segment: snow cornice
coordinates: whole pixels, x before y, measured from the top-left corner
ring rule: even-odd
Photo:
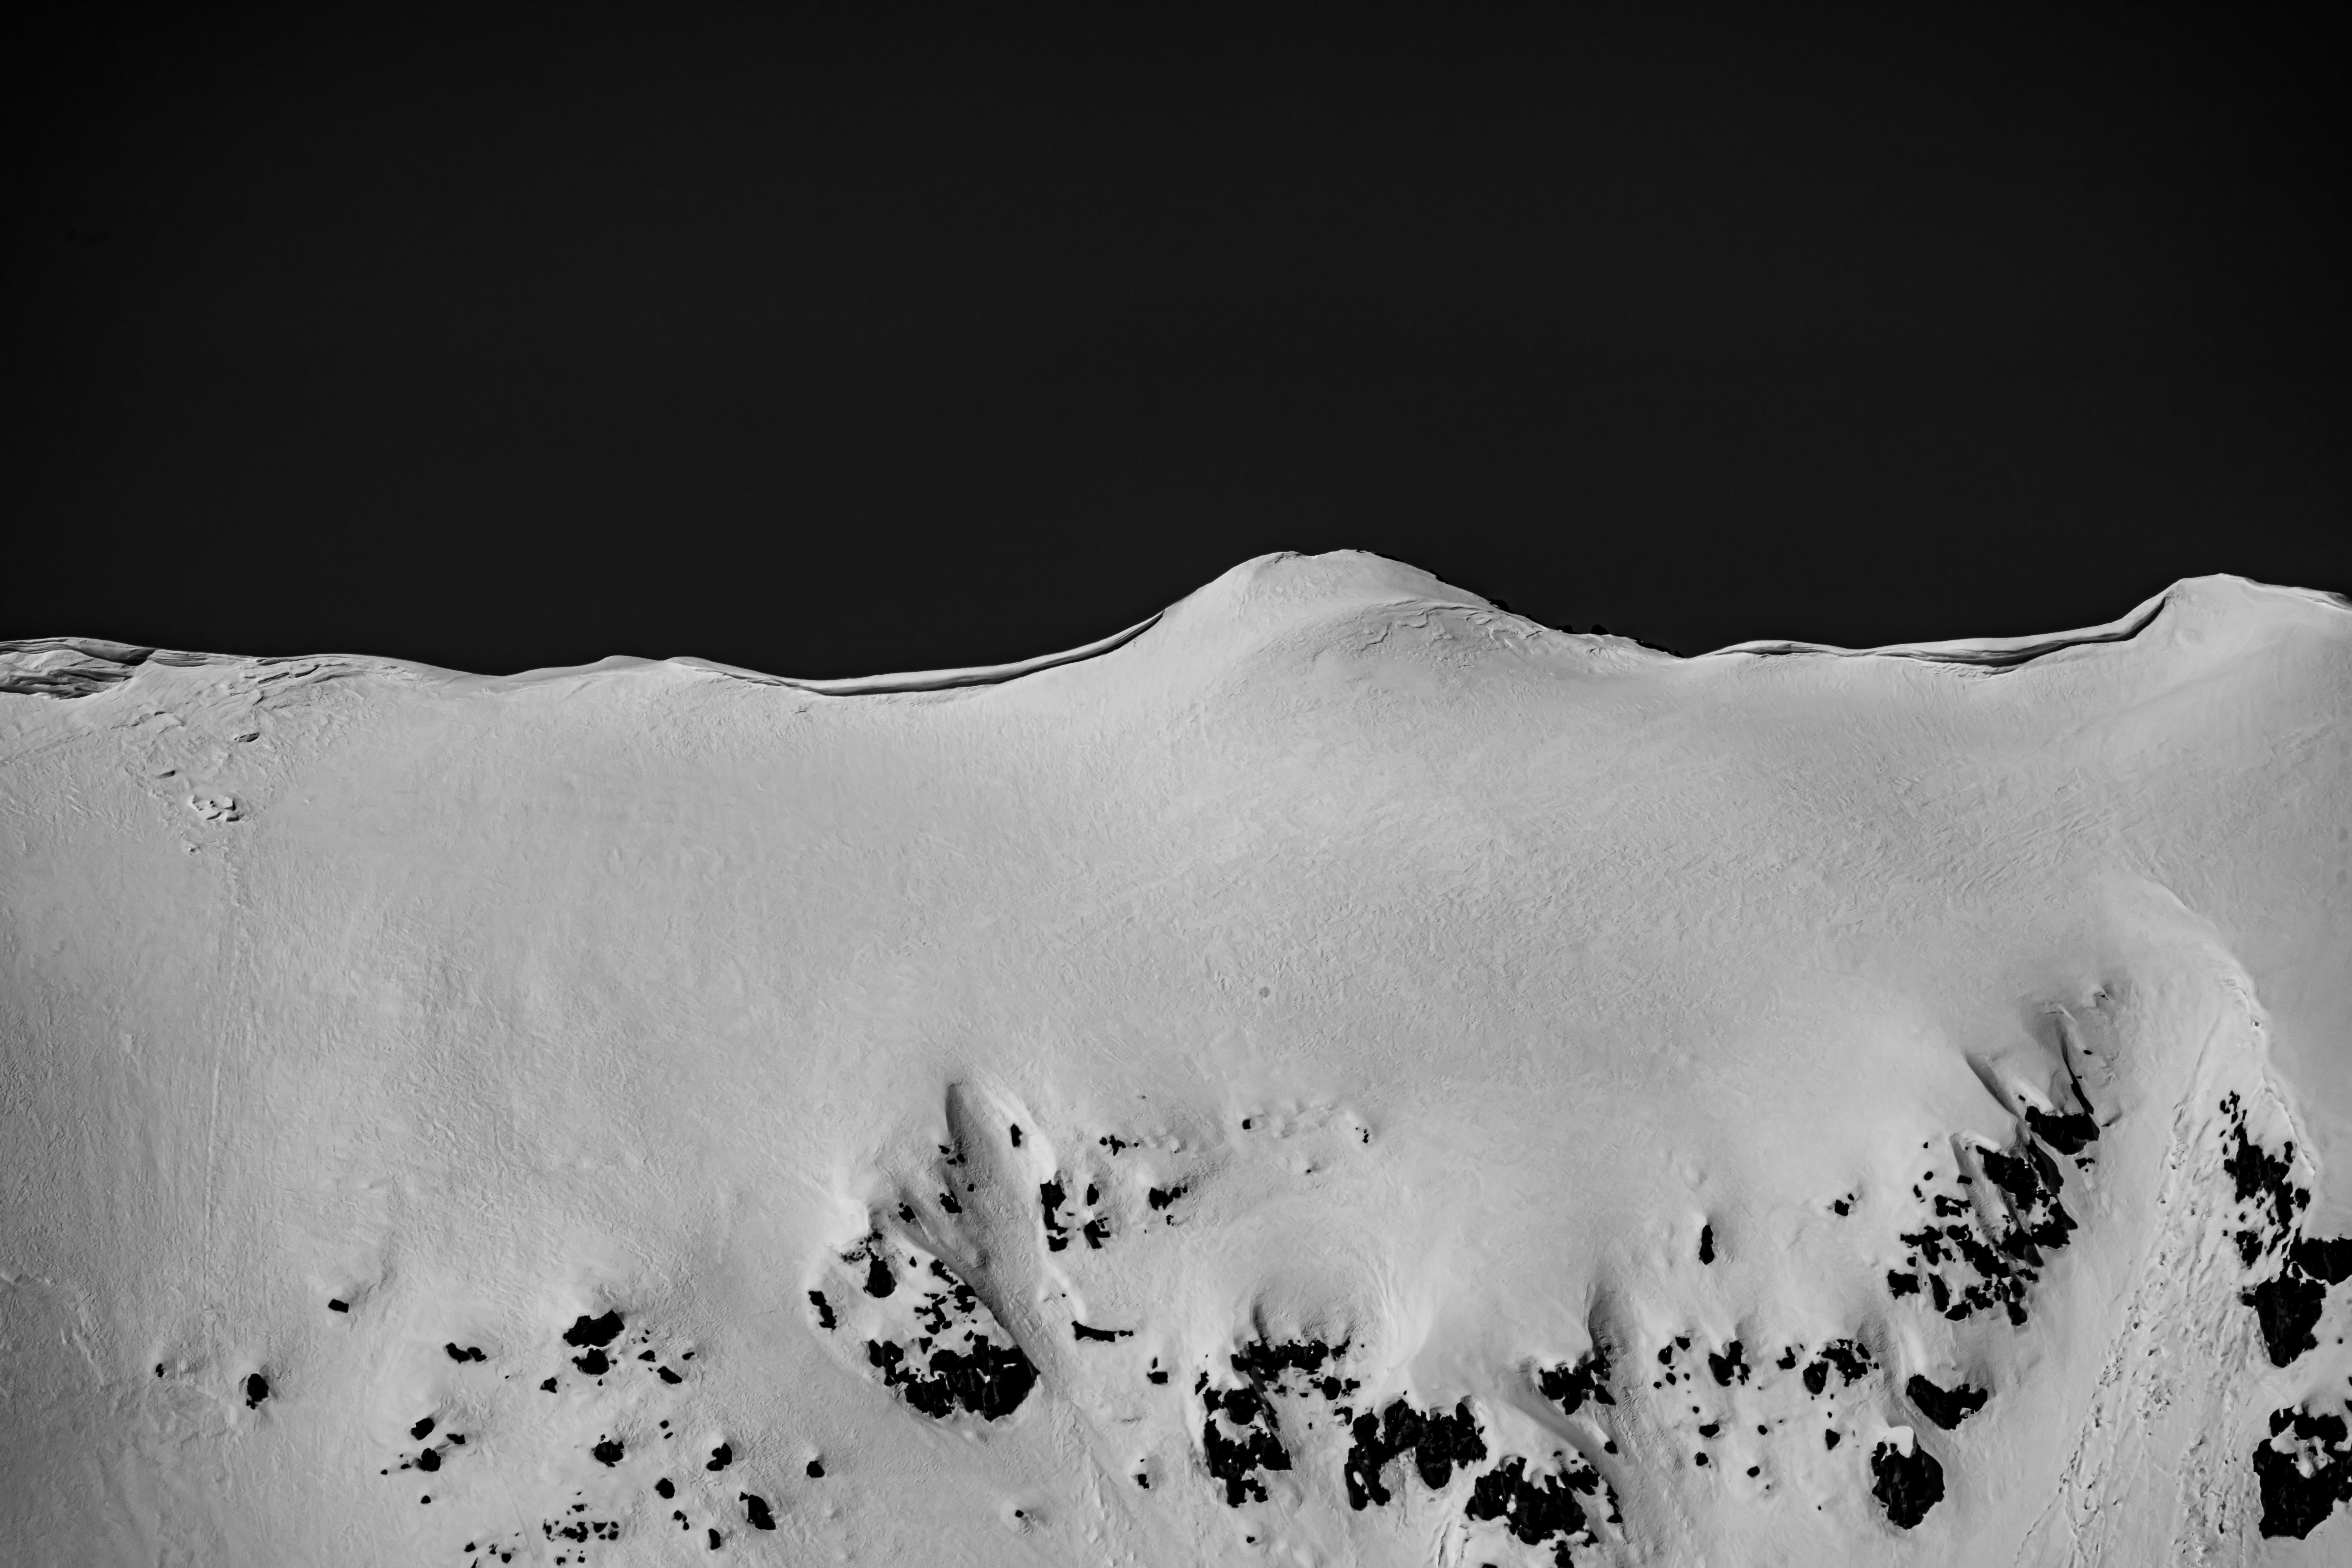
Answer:
[[[997,685],[1115,653],[1164,623],[1183,622],[1193,638],[1247,641],[1275,622],[1298,626],[1339,611],[1381,604],[1444,605],[1510,613],[1402,563],[1360,552],[1344,551],[1309,557],[1284,552],[1243,563],[1165,610],[1108,637],[1069,649],[1008,663],[835,679],[793,679],[686,656],[660,661],[618,656],[588,665],[536,669],[501,677],[472,676],[384,656],[240,656],[180,651],[94,638],[60,637],[0,641],[0,692],[66,700],[89,696],[133,677],[142,667],[269,666],[308,662],[461,679],[488,685],[533,684],[571,677],[662,668],[691,670],[825,697],[902,695]],[[2231,574],[2183,579],[2116,620],[2086,628],[2034,636],[1918,642],[1857,648],[1786,639],[1751,640],[1685,659],[1641,644],[1664,660],[1690,663],[1727,658],[1897,658],[1996,672],[2016,668],[2063,650],[2133,641],[2159,621],[2189,605],[2225,618],[2258,618],[2314,607],[2352,613],[2352,602],[2335,593],[2266,584]]]

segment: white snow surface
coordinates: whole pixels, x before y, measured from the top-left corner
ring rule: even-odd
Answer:
[[[2333,596],[2209,576],[2089,634],[1865,652],[1757,643],[1693,659],[1539,626],[1392,561],[1345,553],[1252,560],[1133,631],[1058,660],[940,676],[795,683],[681,659],[479,678],[373,658],[215,658],[52,639],[0,658],[0,1558],[25,1563],[2147,1563],[2352,1561],[2352,1505],[2296,1537],[2264,1534],[2253,1458],[2279,1409],[2344,1409],[2352,1285],[2327,1291],[2312,1350],[2277,1366],[2244,1292],[2284,1266],[2231,1184],[2232,1111],[2310,1195],[2297,1234],[2352,1234],[2352,614]],[[2027,1111],[2097,1124],[2053,1194],[2076,1227],[2004,1309],[1953,1319],[1887,1277],[1925,1268],[1903,1234],[1953,1219],[1995,1240],[2020,1224],[1986,1171],[2030,1157]],[[1010,1413],[924,1409],[868,1345],[1018,1348],[1034,1378]],[[1483,1454],[1430,1483],[1410,1453],[1369,1460],[1388,1501],[1351,1507],[1349,1417],[1465,1411]],[[1509,1460],[1580,1481],[1580,1530],[1517,1539],[1475,1490]],[[1907,1529],[1874,1493],[1874,1457],[1937,1458],[1944,1493]],[[1215,1450],[1257,1431],[1283,1450],[1230,1501]],[[1914,1373],[1990,1399],[1947,1430],[1906,1390]],[[1613,1405],[1544,1390],[1597,1348]],[[1252,1347],[1321,1346],[1317,1370],[1268,1373]],[[599,1355],[562,1335],[611,1312],[623,1325]],[[1810,1373],[1843,1341],[1867,1364]]]

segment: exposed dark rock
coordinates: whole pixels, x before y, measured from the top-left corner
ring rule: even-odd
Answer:
[[[2272,1363],[2286,1367],[2318,1343],[2313,1331],[2321,1317],[2328,1287],[2352,1278],[2352,1239],[2301,1236],[2302,1213],[2311,1195],[2291,1179],[2294,1144],[2288,1141],[2276,1154],[2247,1137],[2245,1110],[2234,1092],[2221,1102],[2221,1111],[2230,1123],[2231,1146],[2222,1164],[2233,1180],[2235,1199],[2252,1211],[2252,1226],[2238,1229],[2233,1237],[2242,1264],[2251,1268],[2267,1255],[2278,1255],[2277,1273],[2241,1292],[2241,1300],[2253,1309]]]
[[[1825,1344],[1813,1361],[1806,1366],[1801,1377],[1809,1394],[1818,1396],[1825,1391],[1829,1373],[1833,1368],[1840,1373],[1843,1383],[1850,1384],[1866,1375],[1874,1364],[1867,1350],[1858,1341],[1842,1340]]]
[[[247,1408],[256,1408],[270,1395],[270,1386],[266,1377],[260,1372],[254,1372],[245,1379],[243,1388]]]
[[[2309,1278],[2289,1262],[2277,1276],[2241,1293],[2242,1301],[2255,1308],[2261,1332],[2272,1363],[2285,1367],[2318,1343],[2311,1331],[2322,1314],[2326,1286]]]
[[[582,1314],[562,1335],[564,1342],[575,1348],[609,1345],[623,1331],[625,1325],[617,1311],[609,1310],[594,1319]]]
[[[1880,1442],[1874,1448],[1869,1464],[1874,1477],[1872,1491],[1885,1509],[1890,1521],[1902,1529],[1915,1528],[1944,1496],[1942,1466],[1915,1439],[1907,1455],[1892,1442]]]
[[[1514,1455],[1477,1479],[1465,1510],[1470,1520],[1486,1521],[1500,1521],[1514,1538],[1529,1546],[1554,1542],[1556,1563],[1569,1563],[1570,1545],[1589,1539],[1586,1510],[1579,1497],[1591,1497],[1600,1486],[1598,1474],[1580,1462],[1563,1469],[1529,1477],[1525,1459]]]
[[[564,1541],[583,1543],[589,1541],[617,1541],[622,1536],[619,1521],[587,1520],[567,1521],[542,1521],[542,1532],[551,1541]],[[574,1510],[584,1510],[585,1504],[573,1504]],[[507,1554],[501,1561],[511,1561],[511,1554]],[[585,1563],[584,1554],[575,1560]],[[562,1555],[555,1560],[560,1563],[565,1561]]]
[[[944,1335],[963,1320],[975,1318],[981,1310],[977,1295],[966,1282],[950,1273],[936,1258],[929,1263],[929,1272],[940,1288],[926,1291],[914,1314],[919,1328],[931,1336]]]
[[[1072,1325],[1075,1339],[1081,1342],[1114,1342],[1123,1338],[1133,1337],[1134,1331],[1097,1329],[1075,1321]]]
[[[2276,1236],[2284,1237],[2294,1228],[2300,1211],[2308,1204],[2309,1194],[2290,1180],[2294,1145],[2290,1140],[2276,1155],[2247,1138],[2245,1115],[2240,1097],[2233,1091],[2221,1102],[2221,1114],[2231,1121],[2232,1146],[2223,1161],[2223,1168],[2232,1178],[2237,1200],[2267,1211]]]
[[[711,1456],[705,1467],[707,1471],[717,1472],[726,1468],[733,1458],[731,1445],[720,1441],[711,1451]]]
[[[1278,1424],[1273,1409],[1257,1388],[1249,1385],[1225,1390],[1211,1387],[1204,1374],[1196,1386],[1204,1409],[1202,1435],[1205,1465],[1212,1478],[1223,1483],[1228,1506],[1237,1508],[1251,1500],[1267,1501],[1267,1492],[1258,1474],[1263,1471],[1286,1471],[1291,1468],[1291,1459],[1278,1435]]]
[[[2062,1115],[2053,1115],[2028,1106],[2024,1117],[2028,1128],[2033,1135],[2062,1154],[2074,1155],[2098,1138],[2098,1126],[2094,1117],[2086,1111]]]
[[[598,1462],[609,1468],[616,1466],[625,1456],[624,1444],[619,1440],[605,1436],[592,1447],[591,1454]]]
[[[1036,1369],[1019,1346],[999,1347],[982,1334],[974,1333],[968,1352],[941,1348],[931,1350],[927,1366],[917,1367],[898,1343],[868,1341],[866,1355],[886,1385],[899,1389],[909,1405],[936,1419],[945,1419],[961,1411],[992,1421],[1009,1416],[1017,1409],[1037,1380]]]
[[[1948,1392],[1922,1375],[1913,1374],[1906,1383],[1906,1391],[1912,1403],[1936,1426],[1946,1430],[1953,1429],[1985,1405],[1990,1396],[1990,1391],[1976,1389],[1963,1383]]]
[[[1349,1342],[1344,1340],[1335,1346],[1317,1340],[1279,1342],[1255,1342],[1244,1344],[1229,1357],[1232,1367],[1259,1387],[1278,1392],[1322,1392],[1327,1398],[1336,1399],[1344,1392],[1352,1392],[1360,1385],[1353,1380],[1334,1381],[1324,1374],[1326,1365],[1345,1357]],[[1293,1373],[1299,1374],[1300,1388],[1292,1389],[1286,1380]]]
[[[1608,1350],[1604,1343],[1597,1342],[1573,1364],[1538,1369],[1537,1382],[1539,1392],[1560,1405],[1564,1414],[1574,1415],[1589,1399],[1603,1405],[1616,1403],[1605,1384],[1612,1368]]]
[[[739,1494],[739,1500],[746,1505],[748,1521],[753,1529],[764,1531],[772,1531],[776,1528],[772,1513],[764,1499],[755,1494]]]
[[[1228,1357],[1233,1370],[1245,1380],[1242,1387],[1228,1389],[1212,1388],[1204,1373],[1194,1385],[1204,1405],[1202,1441],[1211,1474],[1224,1484],[1228,1505],[1237,1507],[1251,1497],[1265,1501],[1265,1492],[1257,1472],[1290,1468],[1290,1460],[1269,1395],[1277,1394],[1336,1401],[1360,1386],[1356,1380],[1339,1376],[1334,1365],[1348,1352],[1348,1341],[1333,1345],[1318,1340],[1246,1342]],[[1163,1384],[1169,1376],[1155,1360],[1148,1380]]]
[[[1913,1193],[1932,1210],[1932,1222],[1900,1236],[1912,1253],[1906,1268],[1887,1273],[1889,1295],[1895,1298],[1924,1293],[1938,1314],[1956,1322],[1998,1309],[2017,1327],[2026,1323],[2029,1289],[2037,1283],[2046,1251],[2065,1247],[2078,1226],[2059,1199],[2063,1173],[2029,1131],[2011,1151],[1979,1149],[1974,1155],[1991,1190],[1979,1189],[1978,1201],[1946,1192],[1927,1193],[1915,1184]],[[2075,1149],[2083,1128],[2068,1119],[2044,1120]],[[1956,1179],[1964,1187],[1974,1184],[1964,1169]]]
[[[1987,1149],[1979,1155],[1986,1173],[2002,1192],[2015,1225],[2002,1239],[2003,1250],[2032,1266],[2042,1261],[2035,1248],[2060,1249],[2067,1245],[2076,1224],[2056,1196],[2063,1181],[2061,1173],[2037,1145],[2028,1142],[2022,1154],[2006,1155]]]
[[[863,1287],[868,1296],[877,1299],[887,1299],[897,1289],[897,1279],[886,1258],[877,1247],[870,1252],[868,1270]]]
[[[2352,1237],[2326,1239],[2305,1237],[2294,1242],[2290,1256],[2292,1265],[2308,1276],[2332,1286],[2352,1279]]]
[[[2352,1500],[2352,1449],[2347,1449],[2346,1418],[2334,1413],[2318,1415],[2291,1407],[2272,1413],[2269,1437],[2256,1447],[2252,1457],[2263,1508],[2258,1529],[2263,1537],[2305,1538],[2342,1501]],[[2284,1436],[2289,1446],[2284,1450],[2276,1446]]]
[[[1039,1200],[1049,1250],[1063,1250],[1067,1245],[1066,1228],[1060,1220],[1058,1211],[1066,1200],[1066,1193],[1057,1173],[1056,1178],[1039,1184]]]
[[[1735,1381],[1744,1384],[1748,1381],[1750,1370],[1743,1361],[1744,1352],[1741,1342],[1733,1340],[1725,1353],[1709,1352],[1706,1357],[1709,1369],[1718,1385],[1727,1386]]]
[[[1392,1496],[1381,1483],[1381,1472],[1390,1460],[1410,1453],[1423,1484],[1434,1491],[1447,1484],[1456,1464],[1465,1468],[1486,1458],[1487,1449],[1467,1401],[1459,1402],[1453,1414],[1423,1414],[1398,1398],[1379,1417],[1367,1413],[1355,1418],[1350,1430],[1352,1444],[1343,1472],[1351,1508],[1360,1511],[1370,1503],[1386,1505]]]
[[[2254,1309],[2268,1353],[2274,1365],[2285,1366],[2317,1345],[2313,1331],[2322,1314],[2327,1288],[2352,1277],[2352,1238],[2296,1237],[2288,1247],[2276,1276],[2240,1293],[2242,1300]],[[2249,1250],[2241,1243],[2242,1257]]]
[[[1712,1264],[1715,1257],[1715,1247],[1713,1233],[1711,1225],[1704,1225],[1700,1236],[1698,1248],[1698,1260],[1704,1266]]]
[[[1840,1340],[1823,1344],[1819,1356],[1838,1369],[1844,1383],[1852,1384],[1865,1375],[1874,1364],[1866,1348],[1856,1340]]]

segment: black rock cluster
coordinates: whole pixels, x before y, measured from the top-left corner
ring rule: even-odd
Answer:
[[[1580,1459],[1548,1472],[1529,1475],[1527,1459],[1514,1455],[1477,1479],[1465,1512],[1473,1521],[1500,1521],[1513,1537],[1527,1545],[1552,1544],[1555,1563],[1567,1568],[1574,1547],[1593,1541],[1583,1500],[1601,1489],[1599,1473]]]
[[[1537,1383],[1540,1394],[1559,1405],[1564,1414],[1575,1415],[1589,1400],[1599,1405],[1616,1404],[1606,1384],[1612,1368],[1607,1346],[1598,1342],[1573,1363],[1538,1369]]]
[[[2352,1500],[2352,1447],[2347,1447],[2347,1427],[2344,1415],[2290,1407],[2274,1412],[2269,1419],[2270,1437],[2255,1447],[2252,1457],[2263,1508],[2259,1527],[2262,1536],[2303,1539],[2328,1517],[2338,1502]]]
[[[1434,1491],[1447,1485],[1456,1466],[1465,1469],[1488,1457],[1486,1444],[1467,1401],[1458,1403],[1453,1413],[1423,1413],[1399,1398],[1378,1415],[1368,1413],[1355,1417],[1350,1429],[1352,1443],[1342,1470],[1350,1507],[1360,1511],[1369,1504],[1386,1505],[1392,1498],[1381,1480],[1381,1471],[1391,1459],[1409,1456],[1423,1484]]]
[[[1223,1485],[1227,1505],[1237,1509],[1248,1500],[1265,1501],[1268,1494],[1259,1476],[1262,1471],[1288,1471],[1292,1467],[1290,1457],[1279,1436],[1277,1417],[1262,1391],[1249,1383],[1225,1390],[1212,1385],[1204,1373],[1194,1386],[1204,1411],[1202,1436],[1204,1462],[1212,1478]]]
[[[1943,1470],[1937,1460],[1915,1438],[1907,1454],[1892,1441],[1882,1441],[1874,1449],[1870,1462],[1873,1495],[1880,1501],[1891,1521],[1902,1529],[1915,1528],[1944,1496]]]
[[[974,1334],[964,1352],[937,1346],[921,1363],[908,1356],[905,1347],[891,1342],[868,1341],[867,1358],[886,1386],[898,1390],[913,1408],[937,1420],[964,1413],[992,1421],[1008,1417],[1017,1410],[1037,1380],[1036,1367],[1017,1345],[997,1346],[985,1334]]]
[[[1949,1431],[1984,1406],[1990,1397],[1990,1392],[1974,1388],[1965,1384],[1948,1391],[1923,1375],[1914,1374],[1906,1384],[1906,1393],[1915,1405],[1937,1427]]]
[[[2352,1278],[2352,1239],[2305,1236],[2303,1226],[2311,1194],[2291,1178],[2295,1145],[2286,1141],[2275,1152],[2248,1135],[2246,1110],[2234,1092],[2219,1104],[2230,1138],[2223,1168],[2231,1178],[2241,1226],[2232,1235],[2242,1265],[2251,1269],[2270,1266],[2269,1275],[2241,1292],[2241,1301],[2252,1309],[2270,1361],[2278,1367],[2290,1366],[2318,1345],[2315,1332],[2331,1288]],[[2309,1400],[2272,1412],[2269,1435],[2251,1455],[2263,1507],[2259,1527],[2263,1536],[2307,1536],[2342,1501],[2352,1500],[2352,1453],[2347,1453],[2346,1420],[2340,1413],[2313,1411]]]
[[[2328,1288],[2352,1278],[2352,1238],[2322,1238],[2304,1235],[2302,1215],[2311,1194],[2290,1178],[2294,1145],[2290,1141],[2275,1154],[2247,1136],[2245,1112],[2235,1093],[2221,1102],[2232,1145],[2224,1162],[2245,1222],[2233,1235],[2242,1262],[2250,1269],[2275,1258],[2274,1272],[2242,1292],[2242,1300],[2253,1309],[2272,1363],[2284,1368],[2318,1344],[2313,1331],[2323,1311]]]

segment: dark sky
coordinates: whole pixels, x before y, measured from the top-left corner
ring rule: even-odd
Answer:
[[[1225,21],[968,22],[858,6],[862,31],[822,34],[777,18],[814,7],[510,10],[95,11],[6,23],[7,220],[0,637],[72,634],[232,652],[384,652],[478,671],[679,653],[810,677],[1011,659],[1092,639],[1133,622],[1253,553],[1356,546],[1402,558],[1553,625],[1611,627],[1685,654],[1757,636],[1847,643],[2049,630],[2111,618],[2180,575],[2216,571],[2352,590],[2344,57],[2319,26],[2244,7],[2068,15],[1876,6],[1769,16],[1640,7],[1637,22],[1566,25],[1507,6],[1235,14]]]

